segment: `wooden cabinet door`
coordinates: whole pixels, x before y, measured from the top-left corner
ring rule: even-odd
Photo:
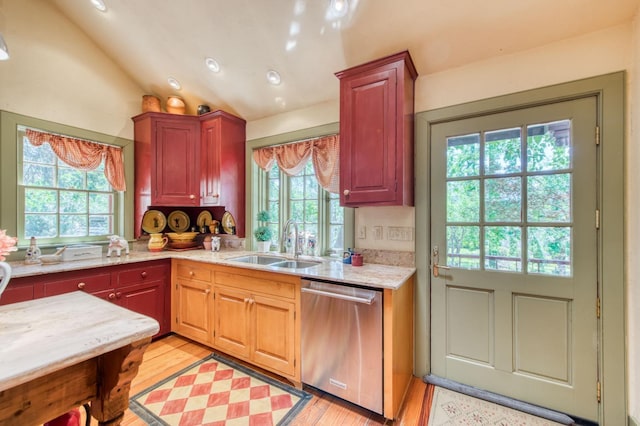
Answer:
[[[407,51],[337,73],[340,83],[340,205],[351,207],[373,205],[413,205],[413,116],[414,80],[418,76]]]
[[[176,284],[178,288],[174,294],[175,299],[174,301],[176,321],[174,331],[182,335],[203,343],[211,343],[211,309],[212,305],[211,300],[212,293],[210,284],[193,280],[185,280],[179,278]]]
[[[153,205],[178,206],[200,206],[199,165],[198,161],[199,151],[199,123],[195,117],[178,116],[174,118],[169,117],[156,121],[154,143],[155,161],[152,165],[152,191],[151,200]]]
[[[165,311],[165,285],[164,281],[154,280],[156,281],[147,281],[121,288],[115,291],[116,298],[115,303],[123,307],[144,315],[148,316],[157,320],[160,326],[160,331],[153,337],[167,333],[167,329]]]
[[[251,299],[252,347],[252,358],[255,363],[270,370],[291,376],[295,375],[295,303],[257,295],[252,295]]]
[[[214,344],[216,348],[235,356],[248,360],[251,354],[250,341],[250,293],[233,288],[220,286],[215,286],[215,292],[214,315],[214,327],[215,331]]]
[[[246,121],[223,111],[215,111],[201,116],[200,153],[200,181],[202,198],[200,204],[204,206],[215,205],[222,205],[233,214],[236,222],[236,232],[240,237],[244,237],[245,207],[245,161]]]

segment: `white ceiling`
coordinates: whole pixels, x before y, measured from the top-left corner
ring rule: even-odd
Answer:
[[[408,49],[421,76],[495,56],[528,49],[630,21],[638,9],[638,0],[350,0],[348,14],[333,20],[327,13],[330,0],[104,0],[108,8],[105,14],[94,9],[89,0],[53,0],[60,10],[81,28],[139,84],[145,93],[155,94],[164,99],[173,93],[185,98],[188,113],[194,113],[198,104],[207,103],[214,109],[223,109],[252,120],[337,99],[339,87],[335,72],[397,52]],[[268,86],[265,75],[268,69],[279,70],[283,82],[278,86]],[[223,69],[215,75],[205,68],[204,61],[207,56],[215,58]],[[169,75],[181,81],[182,89],[177,92],[167,85]]]

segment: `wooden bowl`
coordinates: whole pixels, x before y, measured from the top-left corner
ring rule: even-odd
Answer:
[[[166,233],[167,236],[171,242],[190,242],[194,240],[198,234],[197,232],[185,232],[181,233]]]

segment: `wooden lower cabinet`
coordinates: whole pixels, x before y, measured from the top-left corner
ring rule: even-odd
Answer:
[[[213,266],[197,262],[173,259],[172,264],[172,331],[209,346],[213,343],[212,325],[213,321],[213,295],[212,286]]]
[[[298,317],[300,298],[300,278],[296,276],[175,259],[172,264],[173,292],[172,303],[173,331],[184,336],[213,347],[227,354],[283,376],[300,386],[300,326]]]

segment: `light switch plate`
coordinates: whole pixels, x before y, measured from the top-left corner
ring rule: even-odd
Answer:
[[[366,226],[363,225],[359,227],[358,232],[358,238],[361,239],[366,239]]]

